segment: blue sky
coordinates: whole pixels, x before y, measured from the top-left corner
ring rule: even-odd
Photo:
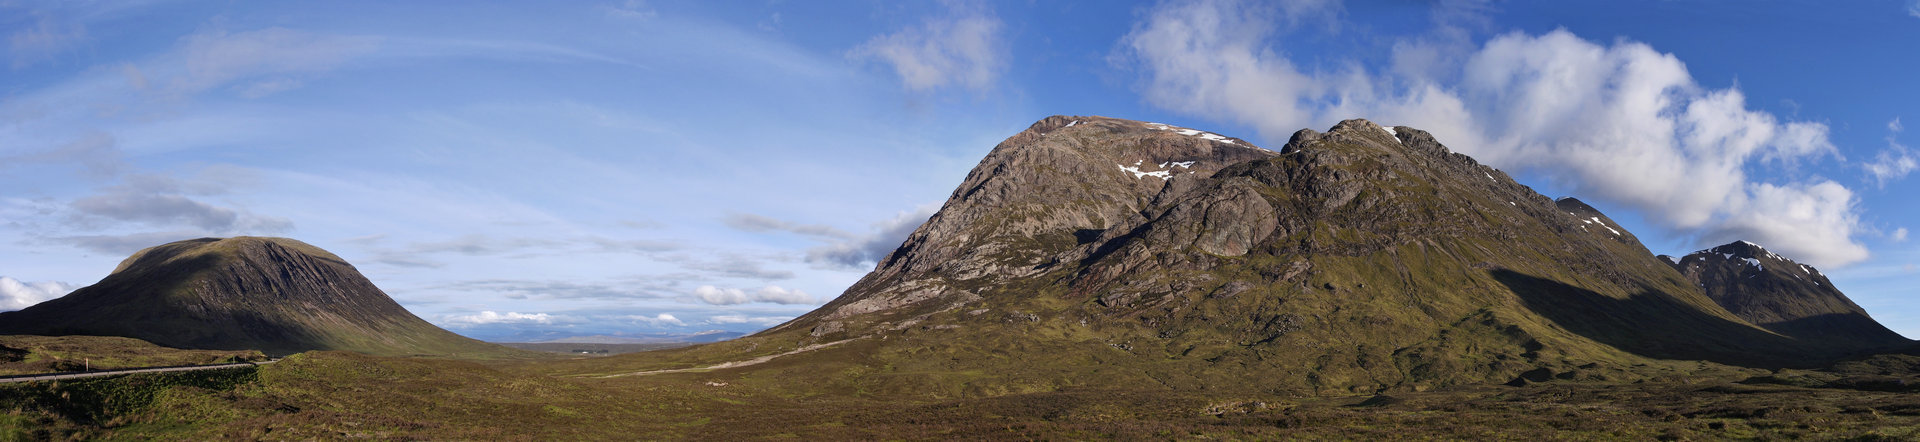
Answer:
[[[1657,253],[1682,253],[1742,238],[1826,270],[1840,288],[1897,332],[1920,337],[1920,305],[1909,301],[1920,250],[1906,235],[1914,224],[1919,110],[1920,4],[1910,0],[1846,2],[1530,2],[1309,1],[1029,2],[176,2],[0,1],[0,244],[0,309],[17,309],[98,280],[131,251],[174,240],[205,236],[268,235],[298,238],[344,256],[414,313],[454,331],[485,339],[730,330],[750,332],[806,312],[843,291],[933,211],[992,145],[1048,114],[1101,115],[1187,125],[1278,147],[1292,131],[1358,117],[1430,130],[1453,149],[1508,171],[1548,196],[1578,196],[1623,222]]]

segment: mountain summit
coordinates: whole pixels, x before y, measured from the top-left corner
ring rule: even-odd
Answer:
[[[0,313],[0,333],[15,334],[125,336],[177,348],[237,350],[253,349],[272,354],[287,354],[310,350],[348,350],[380,355],[465,354],[501,351],[505,348],[456,335],[426,322],[404,309],[339,256],[299,241],[282,238],[237,237],[192,239],[153,247],[135,253],[98,283],[20,311]]]
[[[1845,296],[1819,270],[1773,253],[1753,242],[1737,241],[1675,258],[1663,256],[1678,271],[1694,282],[1722,307],[1748,321],[1787,336],[1836,346],[1863,350],[1905,344],[1910,342],[1872,319],[1864,310]]]
[[[887,385],[965,385],[966,391],[1009,392],[1079,385],[1158,385],[1181,389],[1254,388],[1289,394],[1362,393],[1490,382],[1527,382],[1548,379],[1626,379],[1656,359],[1703,360],[1762,368],[1815,364],[1844,354],[1822,340],[1795,339],[1764,329],[1723,308],[1604,214],[1575,199],[1552,200],[1441,144],[1425,131],[1349,119],[1324,132],[1300,130],[1277,153],[1229,136],[1161,124],[1099,117],[1049,116],[996,146],[934,215],[861,281],[820,309],[759,334],[703,350],[706,355],[765,355],[776,349],[815,349],[814,364],[859,364],[861,388],[885,389]]]

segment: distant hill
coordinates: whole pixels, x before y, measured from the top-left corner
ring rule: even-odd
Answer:
[[[141,339],[163,346],[188,349],[257,350],[278,356],[310,350],[347,350],[379,355],[472,355],[515,351],[457,335],[427,323],[403,308],[340,257],[300,241],[282,238],[239,237],[191,239],[153,247],[135,253],[98,283],[19,311],[0,313],[0,334],[121,336]]]
[[[1799,339],[1820,342],[1825,345],[1864,351],[1912,343],[1872,319],[1867,312],[1849,299],[1819,270],[1771,252],[1756,243],[1738,241],[1693,253],[1680,258],[1665,257],[1673,267],[1699,286],[1720,305],[1741,318],[1776,332]]]
[[[708,343],[737,338],[746,335],[745,333],[715,330],[690,333],[655,333],[624,335],[607,335],[573,336],[529,341],[529,343],[580,343],[603,344],[658,344],[681,343]]]

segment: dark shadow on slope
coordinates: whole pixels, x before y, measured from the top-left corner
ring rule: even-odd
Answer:
[[[1636,355],[1660,359],[1701,360],[1731,365],[1762,368],[1815,367],[1841,355],[1813,350],[1803,343],[1744,324],[1708,314],[1697,307],[1682,303],[1662,293],[1643,292],[1624,299],[1617,299],[1578,287],[1505,269],[1496,269],[1489,273],[1516,294],[1525,307],[1570,332]]]
[[[1866,315],[1855,313],[1830,313],[1759,325],[1767,329],[1805,341],[1818,342],[1837,348],[1845,348],[1868,353],[1886,351],[1915,343],[1893,332]]]

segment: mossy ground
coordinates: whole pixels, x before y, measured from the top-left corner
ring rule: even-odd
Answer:
[[[673,439],[738,440],[750,438],[868,439],[1258,439],[1291,438],[1378,439],[1779,439],[1792,438],[1910,440],[1920,436],[1920,393],[1853,388],[1834,380],[1854,372],[1790,370],[1768,376],[1691,361],[1644,368],[1651,375],[1637,382],[1550,381],[1517,387],[1480,385],[1388,394],[1305,397],[1249,391],[1185,391],[1158,384],[993,388],[1017,383],[980,383],[1005,375],[979,372],[884,373],[848,356],[871,350],[850,346],[828,358],[781,358],[753,367],[611,378],[564,375],[582,370],[609,370],[623,358],[534,361],[470,361],[378,357],[342,352],[309,352],[261,368],[133,376],[0,387],[10,409],[0,411],[0,439],[324,439],[347,438],[525,440],[580,439]],[[1877,376],[1896,364],[1866,363]],[[886,376],[915,379],[912,383],[873,381]]]

